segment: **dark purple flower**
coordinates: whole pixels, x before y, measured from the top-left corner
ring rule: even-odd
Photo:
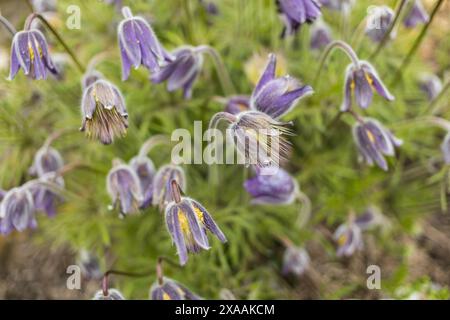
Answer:
[[[113,206],[119,205],[121,215],[125,215],[138,212],[143,200],[139,178],[135,172],[130,166],[123,164],[116,164],[110,171],[107,177],[107,190],[112,200]]]
[[[77,261],[77,265],[79,265],[81,269],[81,271],[85,278],[89,279],[89,280],[93,279],[94,280],[99,280],[102,278],[103,274],[101,271],[97,257],[88,251],[84,249],[80,250],[79,255]]]
[[[256,175],[253,177],[245,181],[244,186],[246,190],[252,197],[252,203],[257,204],[289,204],[293,202],[296,196],[296,193],[298,189],[296,182],[285,170],[278,167],[275,174],[264,174],[264,169],[256,169]]]
[[[281,36],[291,35],[298,31],[301,25],[305,23],[311,23],[317,18],[321,15],[320,4],[317,0],[276,0],[277,6],[285,25],[284,29]]]
[[[55,172],[62,168],[64,164],[63,160],[60,154],[57,150],[53,148],[48,146],[44,146],[38,150],[34,157],[33,165],[29,168],[29,173],[34,176],[41,177],[50,172]]]
[[[356,103],[362,108],[366,108],[371,104],[373,96],[373,89],[381,96],[387,100],[392,101],[396,98],[390,93],[381,80],[373,66],[369,63],[365,61],[360,61],[358,67],[351,63],[347,68],[345,77],[344,94],[344,100],[341,109],[342,111],[346,111],[350,110],[352,103],[352,97],[354,94]]]
[[[424,8],[422,3],[421,0],[414,0],[412,5],[409,11],[405,17],[403,21],[404,25],[408,28],[414,28],[417,24],[422,23],[424,24],[428,22],[429,18],[428,14]]]
[[[319,20],[313,24],[313,25],[310,32],[311,32],[310,41],[310,47],[315,50],[317,50],[321,49],[329,44],[332,40],[331,31],[329,27],[323,21]]]
[[[80,131],[86,131],[87,137],[100,140],[104,144],[111,144],[115,137],[122,137],[126,135],[128,124],[128,114],[126,110],[124,98],[116,86],[105,80],[97,80],[84,90],[81,107],[83,119]]]
[[[176,180],[182,191],[186,191],[186,180],[184,170],[179,166],[169,164],[163,166],[159,168],[154,178],[153,183],[153,191],[152,204],[159,207],[159,209],[163,211],[169,203],[173,201],[171,190],[171,181]]]
[[[253,92],[251,97],[250,108],[267,114],[274,119],[277,119],[290,111],[302,97],[312,94],[313,90],[309,85],[301,86],[297,80],[289,76],[285,76],[277,79],[275,75],[276,65],[276,55],[270,54],[268,63]]]
[[[8,234],[14,230],[21,232],[28,228],[34,228],[38,226],[35,217],[35,208],[32,194],[26,187],[18,187],[10,190],[6,193],[0,205],[0,233],[4,234]]]
[[[450,164],[450,132],[448,132],[445,137],[443,143],[441,144],[441,148],[444,158],[444,160],[446,164]]]
[[[38,183],[30,185],[30,190],[33,196],[35,210],[45,212],[47,216],[52,217],[56,215],[56,207],[58,203],[63,201],[63,197],[56,191],[52,188],[48,188],[47,184],[50,184],[57,188],[62,190],[64,187],[64,180],[61,176],[57,176],[54,172],[50,172],[40,177],[38,180],[39,181],[44,183]]]
[[[106,296],[102,290],[97,291],[94,296],[92,300],[125,300],[124,296],[122,294],[119,290],[111,288],[107,290],[109,291],[108,292]]]
[[[140,208],[144,209],[152,205],[153,187],[153,181],[155,174],[155,168],[153,163],[148,157],[144,156],[137,156],[130,160],[130,165],[136,173],[139,179],[142,192],[143,196],[143,201]]]
[[[287,275],[291,273],[297,276],[301,276],[308,268],[310,263],[310,259],[309,255],[305,249],[298,247],[292,246],[288,246],[284,253],[283,260],[282,274]]]
[[[204,7],[207,13],[211,15],[218,15],[219,13],[219,9],[216,3],[212,2],[213,1],[200,0],[200,4]]]
[[[228,98],[227,98],[225,106],[225,111],[231,114],[237,115],[241,112],[246,111],[248,111],[250,107],[250,96],[237,95],[236,96],[232,96]]]
[[[155,282],[152,286],[150,290],[150,296],[151,300],[200,300],[201,298],[192,292],[188,289],[177,282],[171,279],[165,277],[162,284]]]
[[[434,100],[439,94],[441,92],[442,88],[442,83],[440,79],[436,75],[432,74],[426,74],[421,77],[419,84],[420,89],[427,95],[427,99],[430,101]]]
[[[324,6],[330,9],[342,11],[344,10],[348,10],[354,5],[355,1],[356,0],[320,0],[320,3]]]
[[[171,191],[175,200],[168,204],[165,211],[165,219],[168,230],[177,249],[179,260],[181,265],[185,265],[188,259],[188,253],[199,253],[201,249],[208,250],[210,249],[209,243],[206,232],[209,231],[215,235],[222,243],[226,243],[227,239],[206,209],[200,203],[193,199],[181,196],[178,185],[174,179],[171,183]]]
[[[351,220],[350,222],[340,225],[333,235],[333,237],[337,244],[338,245],[337,254],[338,257],[344,256],[347,257],[351,256],[355,251],[362,250],[363,246],[363,242],[362,233],[361,229],[354,223]]]
[[[360,122],[356,123],[353,129],[353,136],[361,157],[363,161],[370,165],[374,163],[381,168],[386,171],[388,170],[388,165],[384,157],[385,156],[395,156],[395,147],[399,147],[402,143],[402,141],[394,136],[391,132],[375,119],[367,118]]]
[[[149,24],[142,18],[137,16],[133,16],[129,7],[123,7],[122,12],[125,19],[118,25],[118,36],[122,62],[122,80],[126,80],[129,76],[131,67],[137,68],[142,64],[151,72],[155,72],[159,70],[161,66],[172,60],[160,43]]]
[[[203,55],[194,48],[192,47],[183,46],[173,51],[174,60],[170,62],[159,70],[151,75],[151,80],[155,83],[161,83],[167,80],[167,90],[172,91],[182,89],[184,97],[188,100],[192,95],[192,87],[200,72],[203,62]]]
[[[395,15],[393,10],[387,6],[371,6],[367,17],[367,21],[365,33],[369,37],[375,42],[380,42],[384,37],[394,19]],[[391,38],[395,37],[395,33],[391,32],[390,36]]]
[[[47,42],[43,34],[38,30],[35,29],[31,30],[17,32],[14,36],[11,47],[11,62],[9,80],[13,80],[20,68],[22,68],[25,74],[34,79],[46,79],[48,70],[53,74],[57,74],[57,71],[49,53]]]

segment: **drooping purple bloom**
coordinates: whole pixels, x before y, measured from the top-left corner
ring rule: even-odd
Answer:
[[[301,98],[313,93],[311,86],[301,86],[297,80],[289,76],[287,76],[276,78],[275,72],[276,68],[276,55],[270,54],[268,63],[257,84],[251,96],[250,108],[267,114],[274,119],[277,119],[289,112]]]
[[[11,50],[11,60],[9,80],[13,80],[20,68],[22,68],[25,74],[34,79],[46,79],[49,71],[54,74],[58,73],[49,53],[47,41],[42,33],[39,30],[34,29],[21,31],[16,33],[12,41]]]
[[[152,205],[153,191],[153,181],[155,174],[155,168],[153,163],[148,157],[144,156],[137,156],[130,160],[130,165],[136,173],[139,179],[143,197],[143,201],[140,207],[142,210]]]
[[[83,91],[98,80],[104,79],[104,77],[102,73],[94,69],[93,69],[84,74],[81,80],[81,86]]]
[[[82,249],[79,253],[77,261],[77,265],[79,265],[81,269],[81,271],[85,278],[89,279],[90,280],[98,280],[102,278],[103,274],[101,271],[99,263],[97,257],[90,252],[84,249]]]
[[[184,170],[179,166],[169,164],[163,166],[159,168],[154,178],[153,183],[153,187],[152,204],[159,207],[160,210],[163,211],[169,203],[173,201],[171,190],[171,181],[176,180],[182,191],[186,191],[186,180]]]
[[[429,19],[429,15],[428,14],[424,8],[422,3],[421,0],[414,0],[410,9],[406,15],[403,21],[405,27],[410,28],[414,28],[417,24],[421,23],[423,24],[427,23]]]
[[[283,169],[278,167],[275,174],[264,174],[264,169],[258,169],[257,167],[255,176],[245,181],[244,186],[247,192],[251,195],[253,204],[289,204],[294,201],[298,188],[296,183],[292,176]]]
[[[140,65],[144,65],[151,72],[157,72],[161,66],[172,60],[171,56],[163,48],[149,24],[142,18],[137,16],[133,16],[129,7],[122,7],[122,13],[125,19],[121,21],[118,27],[118,36],[122,62],[122,80],[126,80],[129,76],[132,65],[136,70]]]
[[[100,290],[96,292],[92,300],[125,300],[124,296],[122,294],[119,290],[113,288],[109,288],[106,296],[103,291],[104,290]]]
[[[440,79],[436,75],[432,74],[426,74],[421,77],[421,78],[419,82],[419,86],[422,91],[427,95],[427,99],[430,101],[434,100],[439,94],[441,92],[442,88],[442,83]]]
[[[328,45],[332,40],[331,31],[327,24],[321,20],[317,20],[313,25],[310,32],[311,33],[310,40],[310,45],[311,49],[318,50],[319,50]]]
[[[42,184],[40,183],[32,184],[30,187],[30,192],[32,193],[34,202],[35,210],[44,212],[50,217],[54,217],[56,214],[56,207],[58,203],[63,201],[63,197],[54,190],[49,188],[46,184],[52,184],[56,188],[63,189],[65,184],[64,179],[60,176],[56,175],[55,172],[51,172],[39,177],[38,181],[43,182]]]
[[[250,107],[250,96],[237,95],[236,96],[232,96],[228,98],[227,98],[225,106],[225,111],[231,114],[236,115],[244,111],[248,111]]]
[[[364,245],[363,242],[362,232],[358,225],[357,225],[351,221],[340,225],[333,235],[333,237],[336,242],[338,247],[337,252],[337,256],[340,257],[344,256],[348,257],[352,255],[357,251],[362,250]]]
[[[450,132],[448,132],[445,137],[444,140],[441,145],[441,149],[443,154],[444,160],[446,164],[450,164]]]
[[[0,234],[8,234],[14,230],[21,232],[28,228],[33,228],[37,227],[37,222],[35,218],[35,208],[32,194],[26,187],[19,187],[8,190],[0,204]]]
[[[286,248],[284,253],[283,260],[282,274],[287,275],[291,273],[297,276],[301,276],[306,271],[309,266],[310,262],[310,258],[308,252],[303,248],[298,247],[294,246],[290,246]]]
[[[366,27],[365,31],[366,35],[370,38],[375,42],[380,42],[384,37],[394,19],[395,15],[393,10],[387,6],[371,6],[368,12]],[[392,32],[391,31],[390,38],[394,38],[396,33]]]
[[[365,118],[361,124],[361,122],[357,122],[353,128],[353,136],[362,160],[368,164],[371,165],[375,164],[387,172],[388,168],[388,164],[384,156],[395,156],[395,147],[399,147],[403,141],[397,138],[377,120],[369,118]]]
[[[324,6],[330,9],[342,11],[344,10],[348,10],[354,5],[355,1],[356,0],[320,0],[320,3]]]
[[[200,3],[204,8],[208,14],[213,15],[218,15],[219,13],[219,9],[216,3],[212,2],[214,1],[199,0]]]
[[[104,144],[111,144],[116,137],[125,137],[128,126],[128,114],[126,110],[124,98],[116,86],[105,80],[100,79],[96,81],[84,90],[81,107],[83,119],[80,131],[85,131],[88,138],[100,140]]]
[[[49,12],[56,12],[57,8],[57,1],[55,0],[32,0],[31,3],[34,10],[34,12],[38,13]]]
[[[206,232],[208,231],[215,235],[223,244],[227,241],[226,237],[217,225],[209,213],[200,203],[193,199],[186,197],[181,197],[179,188],[175,180],[171,181],[171,191],[175,200],[168,204],[165,211],[165,219],[168,230],[177,249],[179,260],[181,265],[185,265],[188,259],[188,253],[199,253],[201,249],[208,250],[210,249],[209,243]]]
[[[150,296],[151,300],[200,300],[201,298],[182,285],[175,281],[169,278],[164,277],[162,284],[155,282],[152,286],[150,290]]]
[[[64,164],[63,160],[60,154],[57,150],[52,147],[48,146],[44,146],[38,150],[34,157],[33,165],[29,168],[29,173],[34,176],[41,177],[50,172],[55,172],[62,168]]]
[[[155,83],[161,83],[167,80],[167,90],[171,92],[182,88],[184,97],[188,100],[192,95],[192,87],[200,72],[203,62],[203,57],[202,53],[197,51],[196,48],[184,46],[179,48],[178,48],[172,52],[174,59],[158,71],[151,75],[151,80]]]
[[[139,179],[136,173],[130,166],[123,164],[117,164],[109,171],[107,178],[107,190],[112,200],[113,206],[119,205],[120,213],[123,216],[138,212],[143,200],[142,192]]]
[[[374,90],[382,97],[389,101],[393,101],[395,98],[388,90],[383,83],[374,67],[369,63],[365,61],[360,61],[358,67],[351,63],[347,68],[345,77],[344,94],[344,100],[341,109],[342,111],[346,111],[350,110],[352,103],[352,96],[354,96],[357,104],[362,108],[366,108],[371,104],[373,97],[373,92]]]
[[[378,208],[377,208],[373,206],[369,206],[361,215],[357,216],[354,220],[354,223],[363,231],[367,230],[378,224],[382,222],[383,218],[381,213]]]
[[[317,0],[276,0],[278,10],[284,22],[285,26],[281,36],[291,35],[297,32],[302,24],[311,23],[317,18],[321,15],[320,4]]]

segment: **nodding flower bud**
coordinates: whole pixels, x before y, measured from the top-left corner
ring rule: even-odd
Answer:
[[[143,65],[152,72],[158,71],[162,65],[172,60],[172,57],[166,53],[149,24],[142,18],[137,16],[133,16],[129,7],[123,7],[122,12],[125,19],[121,21],[118,27],[118,34],[119,44],[122,61],[122,80],[126,80],[129,76],[131,67],[132,66],[136,69],[141,65]]]
[[[338,227],[333,236],[333,237],[337,244],[337,256],[339,257],[343,256],[348,257],[352,255],[357,251],[362,250],[364,245],[363,242],[362,231],[359,226],[352,221],[343,224]]]
[[[315,50],[319,50],[325,47],[329,44],[330,44],[332,40],[331,31],[328,25],[322,20],[317,20],[312,26],[310,32],[310,45],[311,49]]]
[[[63,190],[65,185],[64,180],[61,176],[59,176],[54,172],[51,172],[39,177],[38,181],[44,182],[42,184],[40,183],[32,184],[29,189],[33,196],[34,204],[36,211],[41,211],[47,214],[47,216],[52,217],[56,215],[56,207],[59,202],[63,201],[63,197],[52,189],[49,189],[46,185],[47,183],[52,184],[57,188]]]
[[[165,211],[165,219],[168,230],[177,249],[179,260],[181,265],[185,265],[188,259],[188,253],[199,253],[201,249],[208,250],[210,247],[206,232],[209,231],[215,235],[221,242],[225,243],[227,239],[206,209],[197,201],[187,197],[181,196],[179,188],[176,180],[171,180],[174,201],[168,204]]]
[[[320,4],[317,0],[276,0],[278,10],[283,21],[285,26],[281,35],[281,37],[295,34],[299,29],[301,25],[307,23],[311,23],[321,15]]]
[[[244,111],[248,111],[250,107],[250,96],[237,95],[235,96],[228,97],[225,104],[225,112],[227,112],[231,114],[236,115]]]
[[[356,0],[320,0],[321,4],[326,7],[333,10],[337,10],[341,11],[348,10],[354,5],[355,1]]]
[[[427,23],[429,19],[429,15],[428,14],[424,8],[421,0],[414,0],[409,10],[405,16],[403,23],[407,28],[413,28],[417,25],[421,23],[423,24]]]
[[[57,150],[53,148],[48,146],[44,146],[38,150],[34,157],[33,165],[30,167],[29,172],[31,175],[41,177],[46,174],[50,172],[55,172],[62,168],[64,164],[63,160],[60,154]]]
[[[441,91],[443,86],[441,80],[436,75],[432,74],[426,74],[421,76],[421,78],[419,82],[419,86],[422,92],[426,94],[428,100],[431,101],[435,99],[439,94]]]
[[[171,279],[164,277],[162,281],[162,284],[156,281],[152,286],[150,290],[150,298],[153,300],[200,300],[201,298],[182,285],[175,281]]]
[[[105,80],[97,80],[84,90],[81,107],[83,119],[80,130],[86,132],[87,137],[99,140],[104,144],[111,144],[115,137],[125,137],[128,125],[128,114],[126,110],[124,98],[116,86]]]
[[[148,157],[144,156],[136,156],[130,160],[130,165],[133,169],[139,179],[143,197],[143,201],[140,208],[144,209],[152,205],[153,191],[153,181],[155,174],[155,168],[153,163]]]
[[[28,228],[34,228],[38,226],[35,217],[35,208],[32,194],[26,187],[18,187],[7,191],[0,205],[0,233],[4,234],[8,234],[14,230],[21,232]]]
[[[164,211],[166,207],[169,203],[173,201],[172,188],[171,181],[176,180],[178,184],[182,191],[186,191],[186,180],[184,170],[179,166],[169,164],[163,166],[159,168],[154,178],[153,183],[153,189],[152,204],[159,207],[160,211]]]
[[[340,111],[347,111],[351,109],[352,103],[352,98],[354,95],[356,103],[362,108],[368,108],[372,102],[374,90],[382,97],[389,101],[393,101],[395,98],[388,90],[383,83],[374,67],[369,63],[365,61],[360,61],[358,67],[351,63],[347,68],[345,76],[344,95],[344,100]]]
[[[82,249],[79,253],[77,261],[77,265],[79,265],[81,269],[82,275],[83,273],[84,277],[90,280],[99,280],[102,278],[103,274],[100,269],[99,262],[96,256],[84,249]]]
[[[278,78],[276,76],[276,64],[277,62],[275,54],[270,54],[268,60],[266,67],[253,91],[250,102],[250,109],[265,113],[271,117],[277,119],[289,112],[296,104],[300,99],[313,93],[312,89],[309,85],[304,86],[300,85],[299,81],[289,76],[286,76]]]
[[[297,276],[301,276],[308,269],[310,262],[310,258],[308,252],[303,248],[298,247],[294,246],[288,246],[284,252],[283,261],[282,274],[287,275],[291,273]]]
[[[365,118],[362,122],[357,122],[353,128],[353,136],[361,157],[363,161],[370,165],[374,163],[381,168],[386,171],[388,170],[388,165],[384,156],[395,156],[395,147],[400,147],[403,141],[397,138],[377,120],[369,118]]]
[[[370,229],[375,226],[384,222],[385,222],[385,218],[382,215],[382,214],[378,208],[373,206],[369,206],[361,215],[357,216],[354,220],[354,223],[363,231]]]
[[[298,190],[297,184],[290,174],[281,168],[277,168],[274,174],[264,174],[264,169],[256,168],[256,175],[253,177],[245,181],[244,186],[247,192],[251,195],[253,204],[289,204],[293,202],[296,196],[297,188]]]
[[[32,0],[31,3],[32,6],[34,10],[34,12],[40,13],[47,12],[56,12],[57,8],[57,1],[55,0]]]
[[[193,47],[183,46],[171,52],[175,59],[150,76],[153,83],[161,83],[167,80],[167,89],[169,92],[182,89],[185,100],[191,98],[192,94],[192,88],[201,70],[203,63],[203,54]]]
[[[38,29],[34,29],[30,30],[25,30],[16,33],[12,41],[11,50],[11,60],[9,80],[13,80],[20,68],[22,68],[25,74],[34,79],[46,79],[49,71],[54,74],[58,73],[49,53],[48,46],[45,36]]]
[[[103,291],[104,290],[100,290],[96,292],[92,300],[125,300],[124,296],[122,294],[119,290],[113,288],[109,288],[106,296]]]
[[[132,168],[125,164],[118,164],[111,169],[107,177],[107,191],[111,198],[114,206],[119,205],[121,216],[138,212],[142,202],[143,201],[142,192],[138,176]]]
[[[384,38],[385,34],[389,29],[391,24],[394,20],[395,14],[393,10],[387,6],[371,6],[368,11],[366,27],[365,31],[366,35],[370,38],[375,42],[380,42]],[[394,38],[396,33],[392,32],[391,31],[390,38]]]

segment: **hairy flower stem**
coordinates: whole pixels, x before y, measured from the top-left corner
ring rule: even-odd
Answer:
[[[302,192],[297,188],[296,196],[296,200],[300,203],[301,207],[297,220],[297,224],[299,228],[300,228],[304,227],[309,220],[311,216],[312,207],[311,205],[311,201],[307,195]]]
[[[4,17],[0,14],[0,23],[10,32],[13,37],[17,32],[14,26]]]
[[[429,20],[423,27],[419,35],[415,41],[413,45],[397,70],[393,80],[393,83],[397,82],[399,79],[402,73],[407,67],[411,61],[412,58],[416,52],[422,42],[428,30],[428,29],[432,23],[437,12],[442,4],[443,4],[444,0],[437,0],[437,1],[430,15],[430,19]]]
[[[142,157],[146,156],[153,148],[159,145],[167,144],[171,143],[167,136],[163,135],[154,135],[143,143],[141,147],[138,156]]]
[[[38,19],[48,28],[57,39],[64,48],[76,65],[80,72],[84,74],[85,72],[85,68],[80,62],[77,58],[73,51],[71,50],[63,39],[59,34],[42,15],[37,13],[31,13],[26,20],[24,30],[29,30],[31,26],[32,21],[37,18]]]
[[[79,131],[72,128],[63,128],[54,132],[48,136],[43,145],[43,149],[44,148],[48,149],[52,143],[63,135],[69,133],[78,133]]]
[[[314,83],[313,87],[316,87],[319,77],[326,61],[326,60],[333,50],[337,48],[341,49],[350,59],[356,68],[360,67],[359,59],[357,55],[351,47],[351,46],[346,43],[346,42],[339,40],[335,40],[328,45],[324,51],[324,52],[319,63],[319,67],[313,82]]]
[[[234,94],[236,91],[232,82],[229,74],[227,70],[219,53],[215,49],[210,46],[206,45],[202,45],[194,49],[198,52],[208,54],[212,59],[216,69],[223,90],[225,95],[228,96]]]
[[[409,0],[400,0],[399,5],[398,5],[396,10],[394,19],[391,24],[390,24],[388,29],[383,36],[382,40],[380,42],[375,50],[372,54],[369,59],[374,60],[378,55],[384,47],[388,41],[393,30],[403,12],[403,10],[406,6]]]
[[[211,119],[209,125],[209,129],[215,129],[220,121],[223,120],[225,120],[231,123],[235,122],[237,121],[237,117],[234,115],[230,113],[226,112],[217,112]]]
[[[141,277],[145,277],[149,276],[153,274],[153,271],[146,272],[142,273],[134,273],[117,270],[109,270],[104,273],[104,275],[102,281],[102,288],[103,294],[104,296],[108,296],[109,292],[109,275],[117,275],[131,277],[137,277],[135,278]]]

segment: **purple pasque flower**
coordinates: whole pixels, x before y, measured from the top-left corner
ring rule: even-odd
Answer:
[[[164,277],[161,284],[157,281],[153,284],[150,290],[150,296],[151,300],[200,300],[201,298],[182,285],[176,281],[166,277]]]
[[[333,237],[337,244],[337,256],[340,257],[344,256],[348,257],[352,255],[357,251],[362,250],[364,245],[363,242],[362,231],[359,226],[352,221],[343,224],[338,227],[333,236]]]
[[[292,35],[298,31],[301,25],[307,23],[311,23],[317,18],[321,15],[320,4],[317,0],[276,0],[277,7],[285,26],[281,35],[283,38],[287,35]]]
[[[374,67],[368,61],[359,61],[359,65],[356,67],[353,63],[348,66],[345,75],[344,96],[344,100],[340,111],[346,111],[350,110],[352,103],[352,96],[354,96],[357,104],[362,108],[366,108],[371,104],[373,97],[373,92],[374,90],[382,97],[389,101],[393,101],[395,98],[384,85]]]
[[[144,65],[151,72],[155,72],[159,70],[161,66],[172,60],[171,56],[166,53],[149,24],[142,18],[137,16],[133,16],[129,7],[122,7],[122,13],[125,19],[121,21],[118,27],[118,36],[122,62],[122,80],[126,80],[129,76],[132,65],[136,70],[140,65]]]
[[[408,28],[414,28],[417,24],[421,23],[423,24],[427,23],[429,19],[429,15],[428,14],[424,8],[421,0],[414,0],[408,12],[405,16],[403,22],[404,26]]]
[[[274,119],[277,119],[289,112],[296,104],[300,99],[313,93],[313,89],[309,85],[303,86],[295,79],[289,76],[287,76],[276,78],[276,55],[270,53],[267,65],[253,91],[250,102],[250,108],[267,114]]]
[[[375,164],[387,172],[388,168],[388,165],[384,156],[395,156],[395,147],[398,147],[402,145],[402,141],[394,136],[391,131],[384,127],[381,123],[374,119],[370,118],[365,118],[355,124],[353,128],[353,137],[361,157],[363,161],[370,165]]]
[[[264,174],[265,168],[255,168],[256,173],[254,177],[247,179],[244,183],[244,187],[249,194],[251,195],[253,204],[289,204],[293,202],[296,196],[298,189],[298,185],[291,175],[282,168],[277,168],[274,174]]]
[[[119,206],[121,216],[123,216],[138,212],[143,200],[141,187],[139,179],[135,171],[128,165],[122,163],[118,160],[113,160],[113,167],[108,174],[107,179],[107,191],[111,198],[112,199],[113,207]]]
[[[108,288],[106,296],[102,289],[98,291],[97,291],[94,296],[92,300],[125,300],[124,296],[122,294],[119,290],[112,288]]]
[[[8,234],[14,230],[21,232],[28,228],[33,228],[37,227],[37,222],[35,218],[35,208],[32,194],[27,187],[18,187],[7,191],[3,199],[0,204],[0,234]]]
[[[33,79],[46,79],[49,71],[54,74],[58,73],[49,53],[47,41],[42,33],[36,29],[24,30],[16,33],[13,38],[11,46],[11,59],[9,80],[13,80],[21,67],[23,70],[25,75],[27,75]]]
[[[159,70],[151,75],[151,81],[155,83],[161,83],[167,80],[167,89],[169,92],[182,89],[183,91],[184,98],[189,99],[192,95],[192,88],[201,70],[203,63],[203,54],[194,47],[187,46],[183,46],[176,49],[172,52],[174,59]]]
[[[55,0],[32,0],[31,3],[32,6],[34,10],[34,12],[40,13],[47,12],[56,12],[57,10],[57,1]]]
[[[384,219],[380,211],[377,207],[373,206],[369,206],[361,215],[357,216],[354,220],[354,223],[363,231],[367,230],[378,224],[382,223]]]
[[[249,96],[241,95],[236,95],[227,98],[225,104],[225,112],[235,115],[239,114],[239,113],[244,111],[248,111],[250,107],[250,98]]]
[[[81,80],[81,86],[83,91],[98,80],[104,79],[104,75],[100,72],[94,69],[93,69],[91,70],[90,70],[84,74]]]
[[[175,165],[171,164],[167,164],[159,168],[154,177],[153,184],[152,204],[159,207],[160,211],[164,211],[166,207],[169,203],[173,201],[171,190],[171,181],[175,180],[182,191],[186,191],[186,179],[184,171],[182,167]]]
[[[139,180],[142,192],[143,198],[142,204],[141,204],[140,208],[143,209],[147,208],[152,205],[153,191],[153,181],[155,174],[155,167],[151,159],[145,156],[138,155],[130,160],[129,164],[136,174]]]
[[[332,40],[331,31],[329,27],[324,21],[319,19],[313,24],[311,29],[310,32],[310,45],[311,49],[318,50],[322,49],[323,48],[329,44]]]
[[[301,276],[306,271],[310,264],[310,258],[308,252],[304,248],[293,246],[288,246],[285,251],[283,257],[283,261],[282,274],[286,275],[293,274],[297,276]]]
[[[98,280],[102,278],[103,274],[101,271],[99,263],[97,257],[90,252],[84,249],[81,249],[78,255],[77,261],[77,265],[79,265],[81,269],[81,271],[85,278],[89,279]]]
[[[81,107],[83,119],[80,131],[85,131],[88,138],[100,140],[104,144],[111,144],[116,137],[125,137],[128,126],[128,114],[126,108],[124,99],[118,88],[106,80],[100,79],[93,83],[84,90]]]
[[[428,100],[431,101],[435,99],[438,96],[441,91],[443,86],[441,81],[439,77],[433,74],[426,74],[421,77],[421,78],[419,82],[419,86],[422,92],[426,94]]]
[[[29,188],[33,196],[35,210],[44,212],[50,217],[54,217],[56,214],[56,207],[58,203],[63,201],[63,197],[54,189],[62,190],[65,184],[63,178],[54,172],[50,172],[43,175],[38,178],[37,183],[32,183]],[[50,184],[53,187],[49,187]]]
[[[368,11],[366,27],[365,31],[366,35],[370,38],[375,42],[380,42],[384,37],[395,17],[395,14],[393,10],[387,6],[383,5],[384,6],[371,6]],[[395,33],[391,31],[390,37],[391,39],[395,37]]]
[[[50,172],[55,172],[59,170],[64,166],[64,162],[60,154],[57,150],[50,146],[44,146],[37,151],[34,157],[33,165],[29,168],[29,173],[34,176],[41,177],[46,174]]]
[[[330,9],[342,11],[344,10],[348,10],[354,5],[355,1],[356,0],[320,0],[320,3],[324,6]]]
[[[445,137],[444,140],[441,145],[441,148],[444,159],[444,161],[446,164],[450,164],[450,132],[448,132]]]
[[[179,260],[181,265],[185,265],[188,259],[188,253],[199,253],[201,249],[208,250],[210,249],[209,243],[206,232],[209,231],[213,234],[223,243],[227,241],[226,237],[217,225],[209,213],[200,203],[193,199],[182,196],[178,184],[176,180],[171,180],[171,190],[173,201],[168,204],[165,211],[165,219],[168,230],[177,249]]]

